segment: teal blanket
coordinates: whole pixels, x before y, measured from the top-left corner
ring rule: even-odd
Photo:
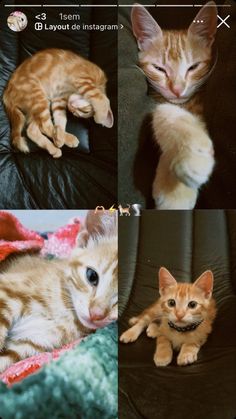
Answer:
[[[105,328],[98,330],[83,341],[74,349],[65,354],[57,361],[51,363],[35,374],[9,389],[2,382],[0,386],[0,418],[5,419],[79,419],[114,419],[118,417],[118,403],[117,399],[118,385],[117,324],[112,324]]]

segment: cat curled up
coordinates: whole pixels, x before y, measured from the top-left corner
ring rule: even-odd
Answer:
[[[211,1],[203,6],[187,30],[163,30],[144,7],[138,4],[133,7],[131,17],[133,32],[137,40],[139,51],[139,65],[155,92],[155,98],[158,102],[153,113],[152,123],[154,135],[154,139],[161,149],[161,156],[157,168],[152,190],[155,203],[157,209],[193,209],[196,203],[199,188],[208,181],[215,164],[213,146],[204,121],[203,110],[202,87],[212,72],[216,61],[216,55],[214,47],[214,41],[217,28],[217,8],[215,2]]]
[[[25,358],[41,352],[52,350],[88,334],[116,320],[118,311],[117,258],[117,214],[105,214],[101,215],[90,212],[87,216],[84,226],[78,236],[78,242],[69,259],[63,260],[47,260],[36,256],[26,255],[9,264],[8,268],[0,274],[0,372],[4,371],[11,364]]]
[[[15,71],[11,77],[4,92],[3,100],[11,125],[11,137],[13,146],[24,153],[29,153],[29,148],[23,133],[25,129],[28,137],[40,147],[46,149],[55,159],[62,155],[61,148],[64,144],[70,147],[78,147],[79,139],[75,136],[66,132],[66,125],[67,121],[66,108],[77,117],[86,118],[93,116],[96,123],[101,124],[109,128],[113,126],[113,116],[109,100],[106,95],[106,77],[102,69],[90,61],[69,50],[57,49],[46,49],[38,52],[23,62]]]
[[[132,326],[120,336],[120,341],[125,343],[134,342],[145,329],[148,337],[157,339],[154,361],[157,366],[165,366],[171,363],[173,355],[173,350],[178,350],[177,365],[185,365],[193,363],[197,360],[198,353],[201,347],[206,341],[208,336],[212,329],[212,324],[216,314],[215,302],[212,296],[213,284],[213,275],[211,271],[206,271],[192,284],[177,282],[167,269],[162,267],[159,272],[159,288],[160,298],[153,304],[136,317],[131,318],[129,322]]]

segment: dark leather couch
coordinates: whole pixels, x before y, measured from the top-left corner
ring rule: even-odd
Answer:
[[[59,159],[54,159],[31,142],[32,153],[28,156],[13,150],[10,144],[10,132],[9,123],[1,100],[0,107],[0,209],[65,209],[79,208],[83,209],[94,208],[99,204],[108,208],[117,200],[116,195],[117,182],[116,177],[117,155],[116,115],[117,63],[117,31],[113,30],[95,31],[36,31],[34,27],[35,22],[40,21],[34,17],[46,11],[48,24],[65,24],[71,21],[60,21],[59,13],[80,14],[80,20],[72,23],[117,24],[117,13],[116,8],[85,7],[81,8],[74,7],[62,8],[55,7],[47,8],[39,8],[35,7],[23,8],[17,5],[25,2],[11,0],[7,0],[1,3],[0,66],[0,97],[11,74],[22,60],[39,50],[51,47],[70,49],[90,59],[102,67],[108,77],[108,93],[115,119],[115,126],[111,129],[104,128],[96,124],[91,120],[79,120],[70,115],[68,126],[68,131],[78,135],[81,141],[78,149],[63,148],[63,156]],[[28,27],[20,33],[12,32],[6,25],[7,16],[14,10],[24,11],[28,18]],[[63,5],[78,5],[77,0],[64,0]],[[57,5],[58,1],[53,0],[40,3]],[[82,4],[100,4],[93,0]],[[15,9],[3,6],[15,3]],[[32,0],[30,4],[38,4],[37,0]]]
[[[119,202],[124,204],[136,202],[142,204],[143,208],[154,208],[151,189],[159,156],[159,151],[153,140],[150,113],[154,108],[155,104],[148,91],[148,87],[145,77],[136,66],[138,59],[138,51],[136,41],[132,33],[130,18],[131,7],[119,7],[119,21],[125,26],[119,33],[118,51],[119,59],[119,93],[119,177],[118,182]],[[218,8],[219,15],[224,19],[230,14],[226,21],[230,28],[223,23],[217,30],[218,61],[213,73],[207,82],[205,102],[205,113],[207,124],[215,149],[216,166],[209,182],[201,188],[196,208],[208,209],[213,208],[236,208],[236,195],[235,191],[236,173],[236,149],[235,126],[236,93],[236,45],[235,41],[236,21],[236,3],[232,0],[223,1],[215,0],[216,4],[232,6]],[[141,4],[160,6],[147,8],[154,17],[163,28],[174,29],[187,28],[199,10],[197,7],[160,7],[166,4],[202,4],[207,2],[196,2],[173,0],[169,3],[164,0],[142,0]],[[127,4],[127,0],[120,0],[120,4]]]
[[[153,362],[155,340],[148,338],[144,333],[134,344],[119,344],[119,419],[135,419],[139,418],[152,419],[234,419],[236,415],[236,259],[236,211],[213,210],[209,211],[150,211],[142,211],[141,217],[119,217],[119,282],[120,334],[128,327],[128,318],[139,313],[158,297],[157,284],[157,273],[160,266],[166,266],[179,281],[189,282],[195,280],[205,269],[212,269],[215,278],[214,293],[218,310],[212,333],[200,351],[198,361],[190,366],[178,367],[175,359],[170,366],[157,368]]]

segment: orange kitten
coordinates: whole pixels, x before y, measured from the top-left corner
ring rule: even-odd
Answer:
[[[109,100],[106,95],[106,77],[102,69],[90,61],[69,50],[57,49],[47,49],[38,52],[23,62],[15,71],[11,77],[4,92],[3,101],[11,123],[11,132],[12,144],[19,150],[25,153],[30,152],[23,133],[25,127],[27,136],[40,147],[46,149],[55,159],[62,155],[60,148],[65,144],[69,147],[77,147],[79,143],[78,137],[66,132],[66,107],[77,117],[87,118],[93,115],[96,122],[110,128],[113,124],[113,117]]]
[[[213,70],[215,57],[213,50],[213,44],[217,28],[217,7],[212,0],[201,9],[187,30],[163,30],[144,7],[137,4],[133,9],[131,17],[133,29],[139,48],[139,64],[155,92],[158,103],[153,113],[153,125],[154,137],[162,152],[153,184],[153,196],[157,209],[194,209],[200,186],[207,182],[212,172],[214,165],[214,157],[213,146],[203,119],[203,103],[199,91]]]
[[[179,351],[177,359],[177,365],[183,365],[190,364],[196,361],[198,353],[201,347],[206,341],[208,335],[212,329],[212,324],[216,314],[215,302],[212,296],[213,284],[213,275],[211,271],[204,272],[193,284],[183,283],[177,283],[174,278],[167,269],[162,267],[159,272],[159,288],[160,298],[151,306],[145,310],[138,316],[130,319],[131,327],[119,337],[121,342],[127,343],[135,341],[146,327],[147,337],[157,338],[157,344],[154,359],[156,366],[165,366],[171,363],[173,355],[173,350]]]
[[[117,251],[117,214],[93,214],[92,210],[87,216],[85,223],[78,237],[78,245],[74,250],[70,258],[63,260],[48,260],[35,256],[28,255],[14,261],[0,275],[0,372],[4,371],[8,366],[15,362],[32,355],[57,348],[92,332],[98,328],[102,327],[117,319],[118,306]]]

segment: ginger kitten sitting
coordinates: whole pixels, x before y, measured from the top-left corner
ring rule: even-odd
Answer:
[[[206,342],[208,334],[211,332],[213,323],[216,313],[215,302],[212,296],[213,284],[213,275],[211,271],[204,272],[193,284],[185,283],[178,283],[166,268],[162,267],[159,272],[159,288],[160,298],[153,304],[136,317],[131,318],[129,322],[132,326],[120,336],[120,341],[125,343],[134,342],[146,327],[147,337],[157,338],[157,344],[154,359],[156,366],[165,366],[171,363],[173,356],[173,350],[178,350],[177,365],[185,365],[190,364],[196,361],[198,353],[202,345]]]

